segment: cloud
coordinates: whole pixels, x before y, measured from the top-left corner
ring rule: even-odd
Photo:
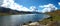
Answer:
[[[31,6],[30,9],[33,11],[37,11],[36,7],[35,6]]]
[[[57,10],[57,6],[56,8],[53,4],[49,4],[41,6],[38,7],[43,8],[42,12],[44,13],[47,12],[51,12]]]
[[[26,7],[25,7],[22,5],[20,5],[14,2],[14,0],[4,0],[2,5],[1,6],[1,7],[10,8],[13,10],[24,11],[32,11]]]
[[[60,5],[60,2],[58,2],[58,5]]]
[[[0,0],[0,7],[2,5],[3,1],[4,0]]]

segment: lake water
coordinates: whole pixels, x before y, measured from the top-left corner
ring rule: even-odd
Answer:
[[[19,14],[21,15],[16,15],[4,16],[0,16],[0,26],[18,26],[18,24],[21,24],[26,23],[30,21],[34,22],[37,21],[41,20],[49,16],[45,14]]]

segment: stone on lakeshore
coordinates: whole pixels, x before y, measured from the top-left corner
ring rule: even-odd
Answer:
[[[21,25],[24,26],[29,26],[27,25]]]
[[[32,26],[36,26],[40,24],[37,22],[33,22],[28,25]]]

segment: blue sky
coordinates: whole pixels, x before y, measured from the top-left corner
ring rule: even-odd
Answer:
[[[38,7],[40,6],[38,5],[45,5],[50,3],[55,5],[55,6],[59,8],[60,6],[59,7],[58,2],[60,2],[60,0],[15,0],[15,2],[28,8],[31,6],[34,6],[38,9],[42,9]]]
[[[2,5],[0,6],[8,8],[15,10],[22,11],[35,11],[35,9],[39,9],[36,11],[41,12],[49,12],[54,11],[58,9],[60,9],[60,0],[4,0]]]

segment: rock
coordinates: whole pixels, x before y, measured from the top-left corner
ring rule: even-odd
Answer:
[[[33,22],[28,25],[32,26],[30,25],[35,26],[39,25],[39,23],[37,22]]]
[[[29,26],[27,25],[21,25],[24,26]]]

